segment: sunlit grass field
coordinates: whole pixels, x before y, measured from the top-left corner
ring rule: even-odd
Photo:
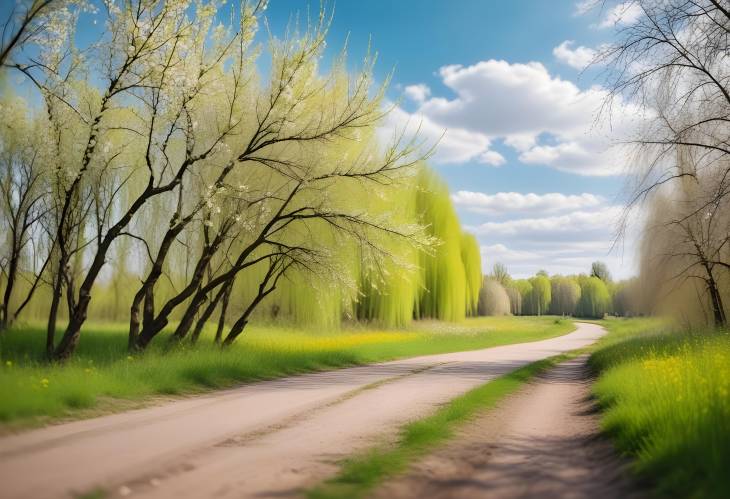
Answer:
[[[602,421],[604,429],[611,435],[619,449],[634,458],[636,472],[653,482],[659,495],[668,497],[723,498],[730,497],[730,334],[714,332],[675,332],[655,320],[629,320],[625,321],[604,321],[612,333],[591,359],[591,364],[601,374],[593,390],[605,412]]]
[[[167,352],[163,337],[144,354],[131,356],[126,351],[126,327],[121,324],[90,324],[83,333],[76,357],[63,365],[48,365],[43,358],[44,332],[42,326],[28,326],[9,331],[0,337],[0,423],[7,427],[35,425],[64,417],[84,417],[137,405],[155,396],[190,394],[210,389],[229,387],[240,383],[301,373],[413,356],[483,348],[506,344],[539,340],[567,333],[574,327],[570,321],[549,317],[487,317],[466,320],[460,323],[418,322],[406,329],[392,330],[356,327],[332,331],[305,330],[279,327],[253,326],[230,348],[222,350],[213,345],[209,335],[203,336],[197,346],[183,345]]]

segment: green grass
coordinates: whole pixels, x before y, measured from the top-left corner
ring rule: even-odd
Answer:
[[[645,320],[605,321],[611,333],[591,358],[591,365],[600,376],[593,390],[603,411],[602,424],[620,451],[633,458],[635,471],[654,485],[657,497],[720,498],[730,497],[730,335],[726,332],[707,331],[690,333],[674,330],[665,323]]]
[[[157,396],[180,395],[233,386],[244,382],[412,356],[484,348],[506,344],[539,340],[567,333],[574,327],[571,322],[549,317],[496,317],[472,319],[456,324],[421,322],[402,330],[381,330],[361,327],[332,331],[313,331],[257,326],[249,328],[234,346],[223,351],[211,345],[207,335],[197,347],[185,346],[166,352],[164,340],[152,345],[147,353],[137,356],[127,356],[125,326],[117,324],[92,324],[83,332],[77,355],[64,365],[49,365],[43,361],[43,332],[41,327],[25,327],[6,332],[0,338],[0,424],[6,427],[32,426],[59,419],[85,417],[135,406]]]
[[[454,399],[431,415],[402,426],[397,442],[393,445],[373,448],[362,454],[354,456],[343,462],[341,469],[335,477],[308,491],[307,496],[311,499],[357,498],[365,495],[385,479],[393,476],[407,469],[410,464],[450,438],[456,429],[477,415],[489,409],[502,399],[516,391],[536,375],[575,355],[571,353],[553,357],[532,363],[480,386]]]

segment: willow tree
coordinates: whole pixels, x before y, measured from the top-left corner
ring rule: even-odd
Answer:
[[[85,47],[77,47],[74,30],[78,17],[66,7],[57,11],[66,13],[66,24],[40,31],[40,36],[31,40],[37,46],[38,54],[17,62],[12,66],[25,74],[40,90],[52,130],[58,130],[56,144],[61,159],[53,175],[54,229],[57,257],[53,263],[55,274],[48,333],[51,344],[55,331],[55,314],[65,290],[69,319],[65,332],[53,355],[57,359],[65,359],[73,353],[88,312],[92,289],[115,242],[122,237],[137,237],[127,231],[130,223],[155,198],[178,192],[199,164],[218,151],[223,140],[238,124],[233,113],[223,116],[221,126],[213,131],[196,130],[196,111],[201,99],[218,86],[218,76],[235,56],[243,60],[245,48],[252,38],[256,7],[243,6],[239,30],[233,33],[223,27],[211,28],[216,12],[215,4],[197,3],[191,13],[191,1],[171,1],[140,0],[120,6],[113,2],[106,2],[107,29],[98,42]],[[73,256],[84,263],[80,278],[75,281],[70,270]],[[229,100],[231,109],[235,109],[237,98],[233,94]],[[82,257],[79,248],[85,248],[88,253]]]
[[[527,298],[533,313],[539,316],[548,312],[551,301],[551,284],[549,279],[545,274],[537,273],[539,274],[529,280],[531,287],[531,291]]]
[[[411,176],[420,158],[417,143],[398,134],[390,144],[382,145],[370,140],[353,156],[340,155],[339,142],[357,143],[376,128],[384,116],[382,101],[385,85],[374,87],[371,58],[366,59],[362,70],[352,77],[347,71],[343,55],[324,76],[318,73],[318,62],[323,50],[329,22],[321,12],[318,23],[303,33],[294,33],[281,41],[271,40],[272,63],[269,83],[255,91],[250,108],[230,113],[246,127],[224,140],[221,172],[198,197],[192,196],[193,209],[173,220],[203,226],[190,274],[183,287],[159,305],[145,307],[139,334],[130,327],[132,348],[145,348],[168,324],[173,313],[179,311],[181,317],[172,337],[179,341],[187,336],[201,311],[239,276],[258,275],[253,295],[241,308],[222,344],[231,344],[241,333],[257,308],[291,272],[309,272],[335,280],[346,277],[331,249],[354,244],[368,255],[364,261],[390,257],[387,245],[379,244],[383,235],[421,246],[429,242],[418,224],[398,224],[386,217],[366,213],[351,194],[353,189],[362,193],[371,188],[397,183]],[[215,255],[222,255],[219,264],[211,268]],[[174,235],[165,236],[162,241],[174,242]],[[154,291],[144,291],[154,301]],[[192,202],[186,195],[182,204]]]
[[[22,99],[11,94],[0,100],[0,109],[4,118],[0,128],[0,227],[3,235],[0,241],[0,270],[4,279],[2,297],[0,304],[0,332],[10,326],[29,303],[42,281],[51,253],[42,222],[48,211],[48,177],[49,149],[46,139],[47,135],[43,120],[32,117],[26,102]]]
[[[536,310],[534,307],[534,303],[532,300],[533,286],[530,280],[524,279],[513,280],[512,287],[516,295],[515,299],[511,300],[513,307],[519,303],[519,315],[536,315]]]
[[[580,317],[603,319],[604,315],[611,312],[611,296],[605,283],[597,277],[591,277],[583,278],[580,284],[581,290],[581,295],[577,305],[576,314]]]
[[[577,305],[581,295],[581,288],[577,281],[570,277],[558,276],[554,276],[550,279],[551,289],[551,300],[549,309],[551,314],[560,315],[574,315]]]
[[[693,261],[687,274],[685,265],[667,274],[670,279],[661,285],[679,288],[686,277],[692,275],[704,281],[706,287],[695,295],[701,301],[709,299],[714,323],[722,327],[727,320],[723,310],[719,275],[726,279],[730,265],[730,257],[724,250],[730,231],[715,222],[709,242],[700,217],[717,222],[723,220],[723,207],[730,192],[730,149],[728,142],[730,107],[730,70],[727,59],[730,48],[730,9],[724,0],[670,0],[659,2],[648,0],[631,0],[639,15],[632,23],[619,27],[616,42],[605,48],[598,60],[605,64],[608,83],[611,89],[609,104],[617,99],[637,104],[647,109],[647,118],[636,140],[641,156],[631,163],[632,178],[630,206],[648,200],[656,192],[661,198],[673,189],[678,190],[677,201],[687,208],[667,225],[667,231],[682,233],[681,249],[674,260],[678,265],[686,257]],[[648,227],[646,233],[658,234],[656,227]],[[690,203],[685,195],[692,190]]]
[[[465,288],[466,298],[466,315],[477,315],[480,292],[483,280],[482,271],[482,265],[478,241],[474,235],[467,233],[463,233],[461,237],[461,251],[462,261],[465,271],[465,278],[466,284]]]
[[[511,311],[511,304],[509,295],[501,283],[489,277],[485,277],[479,294],[478,315],[483,316],[499,316],[510,315]]]
[[[433,253],[421,252],[422,281],[423,287],[417,302],[416,316],[453,321],[463,319],[467,312],[467,303],[476,303],[478,296],[479,284],[467,287],[467,274],[473,280],[477,274],[481,276],[481,265],[478,252],[473,247],[474,241],[468,241],[472,248],[464,255],[468,260],[462,256],[462,230],[454,208],[451,202],[446,184],[431,171],[423,169],[419,175],[419,188],[417,194],[417,208],[422,224],[426,226],[430,235],[438,241]],[[465,290],[469,292],[468,302]]]

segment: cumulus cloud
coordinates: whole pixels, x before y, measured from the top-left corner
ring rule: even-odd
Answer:
[[[572,140],[553,145],[545,145],[537,146],[523,152],[519,156],[520,161],[527,164],[545,165],[554,167],[555,169],[584,175],[605,176],[619,174],[623,172],[626,165],[624,160],[628,159],[631,154],[630,146],[624,145],[615,145],[611,146],[605,141],[585,138],[581,140]]]
[[[598,206],[604,202],[602,197],[587,193],[576,195],[569,195],[558,193],[537,194],[533,193],[501,192],[494,194],[461,190],[452,195],[452,200],[457,207],[462,207],[472,212],[490,214],[519,213],[553,213],[590,208]]]
[[[538,134],[545,131],[560,131],[583,132],[602,101],[605,93],[593,90],[582,92],[571,82],[550,75],[542,63],[512,64],[502,60],[487,60],[470,66],[452,65],[441,68],[439,72],[445,85],[455,92],[457,98],[451,99],[433,97],[424,102],[418,111],[436,122],[451,127],[462,127],[492,136]]]
[[[424,84],[416,84],[404,87],[404,93],[407,97],[416,102],[420,103],[426,100],[430,96],[431,92],[430,88]]]
[[[585,69],[596,58],[596,52],[594,49],[582,46],[572,48],[575,42],[570,40],[566,40],[553,49],[553,55],[560,61],[576,69],[581,70]]]
[[[541,269],[547,269],[552,273],[570,274],[585,273],[589,271],[591,262],[601,259],[607,263],[616,278],[625,278],[634,274],[636,265],[633,256],[634,238],[627,238],[614,245],[615,222],[623,208],[615,206],[605,206],[594,211],[580,210],[558,216],[534,217],[487,223],[468,228],[480,236],[483,267],[488,270],[496,262],[504,263],[514,277],[529,277]]]
[[[563,171],[585,175],[613,175],[621,173],[628,158],[623,149],[612,149],[615,143],[629,141],[642,115],[638,109],[617,99],[613,102],[614,120],[610,123],[596,118],[607,96],[606,90],[597,86],[582,90],[572,82],[553,75],[540,63],[513,64],[502,60],[488,60],[469,66],[453,65],[442,67],[439,72],[444,85],[454,92],[455,98],[432,96],[425,98],[412,116],[401,109],[399,119],[421,120],[432,135],[448,129],[435,160],[448,163],[476,160],[486,164],[498,165],[504,162],[502,155],[492,147],[496,140],[520,153],[519,159],[526,163],[551,167]]]
[[[567,214],[544,217],[526,218],[495,222],[487,222],[470,228],[475,234],[495,236],[508,236],[521,239],[533,239],[538,238],[542,241],[551,238],[563,238],[566,233],[580,234],[593,233],[600,233],[604,235],[604,240],[609,239],[623,211],[621,206],[609,206],[596,211],[575,211]]]
[[[436,123],[427,116],[422,114],[411,114],[399,107],[395,107],[388,115],[384,124],[380,131],[385,140],[404,131],[407,137],[417,134],[427,148],[437,143],[436,153],[432,158],[434,162],[441,164],[455,164],[473,161],[492,166],[501,166],[506,160],[500,153],[491,149],[492,140],[487,135],[457,127],[447,128]]]

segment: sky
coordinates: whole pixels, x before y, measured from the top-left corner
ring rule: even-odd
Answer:
[[[606,96],[600,66],[586,68],[597,48],[611,41],[615,28],[635,21],[635,12],[618,1],[605,8],[599,0],[344,0],[324,4],[333,17],[324,64],[347,44],[350,68],[355,71],[369,49],[377,54],[376,77],[383,82],[392,73],[387,99],[396,106],[383,125],[383,132],[418,129],[425,144],[439,143],[430,163],[448,183],[456,209],[465,228],[476,235],[480,243],[485,274],[497,261],[506,265],[514,277],[527,277],[542,269],[563,274],[588,272],[592,261],[605,260],[616,279],[636,274],[633,237],[615,240],[617,222],[623,211],[625,177],[621,174],[631,159],[621,141],[629,140],[641,113],[628,102],[616,102],[610,117],[597,114]],[[281,36],[293,20],[316,16],[320,0],[270,0],[265,16],[271,33]],[[78,37],[94,39],[104,24],[86,13]],[[0,13],[10,7],[0,0]]]
[[[632,239],[615,241],[616,223],[621,214],[625,179],[621,174],[629,157],[619,143],[630,135],[636,110],[621,102],[609,121],[597,114],[604,99],[600,67],[584,69],[598,46],[611,41],[616,26],[632,22],[634,12],[619,7],[586,9],[587,4],[573,1],[394,0],[339,1],[336,5],[328,45],[334,54],[346,41],[353,68],[370,46],[378,55],[376,73],[381,79],[394,71],[388,98],[399,104],[389,118],[389,127],[419,126],[423,139],[440,142],[431,164],[448,183],[463,225],[478,236],[486,271],[496,262],[504,263],[515,277],[526,277],[543,268],[550,273],[587,273],[593,260],[606,261],[615,277],[624,278],[636,273]],[[266,13],[273,33],[282,32],[294,13],[318,8],[318,4],[302,0],[272,0]]]

